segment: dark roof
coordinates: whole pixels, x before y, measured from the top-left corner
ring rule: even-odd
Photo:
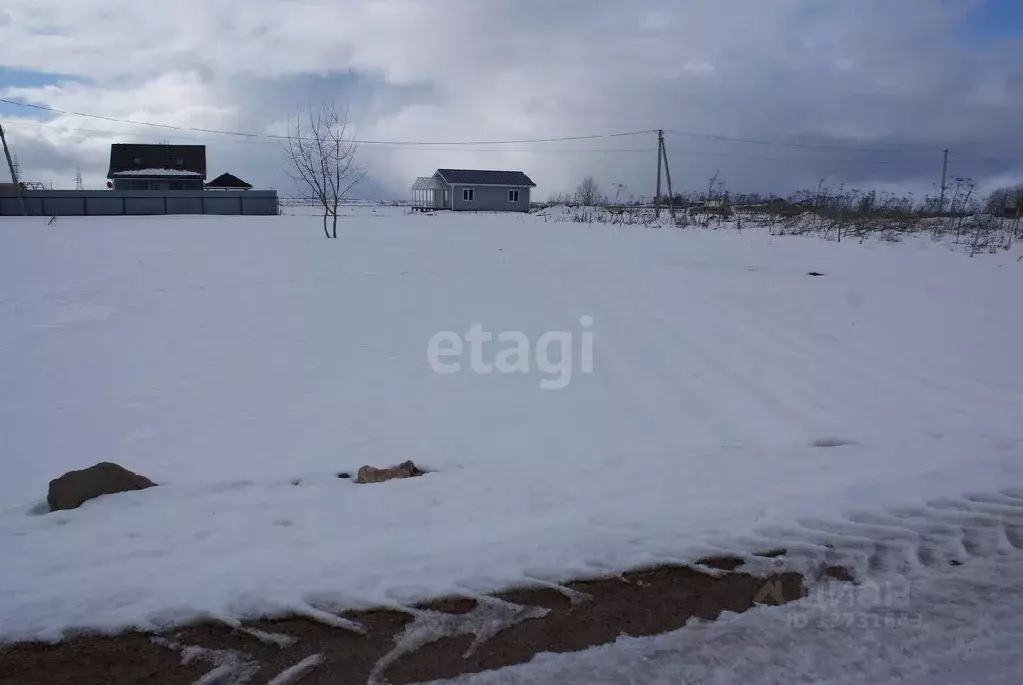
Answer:
[[[484,170],[449,169],[438,169],[437,173],[449,184],[495,185],[506,186],[527,186],[534,187],[537,185],[526,175],[520,171]]]
[[[146,169],[166,169],[196,172],[206,179],[206,150],[204,145],[121,144],[113,144],[111,147],[110,162],[107,178],[111,178],[114,174],[126,171]]]
[[[229,173],[224,173],[205,185],[206,188],[236,188],[251,189],[252,185]]]

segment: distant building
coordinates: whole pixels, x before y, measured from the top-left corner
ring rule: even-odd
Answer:
[[[252,185],[229,173],[224,173],[203,186],[208,190],[236,190],[240,189],[247,190],[252,188]]]
[[[530,190],[537,186],[527,175],[520,171],[449,169],[438,169],[433,176],[418,178],[412,187],[412,207],[417,210],[451,209],[457,211],[511,211],[528,212],[530,201]]]
[[[251,185],[230,174],[223,174],[204,188],[207,173],[206,148],[201,145],[171,145],[115,144],[111,146],[108,190],[61,190],[34,188],[28,184],[0,184],[0,216],[27,214],[31,216],[114,216],[195,214],[252,216],[279,214],[279,203],[276,190],[254,190]]]
[[[107,178],[111,180],[113,190],[136,190],[155,191],[178,190],[202,190],[206,175],[206,149],[204,145],[112,144]]]

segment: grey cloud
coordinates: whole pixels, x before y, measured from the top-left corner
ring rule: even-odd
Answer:
[[[95,13],[105,2],[82,0],[71,8],[56,0],[10,0],[14,22],[0,28],[0,43],[29,45],[28,49],[3,51],[0,62],[58,72],[79,69],[93,81],[75,93],[35,92],[40,101],[118,116],[145,115],[201,127],[275,131],[301,105],[321,99],[351,101],[354,126],[362,137],[417,140],[508,139],[661,128],[785,142],[901,151],[886,155],[754,145],[696,138],[668,137],[675,186],[699,189],[718,168],[734,191],[784,192],[819,181],[927,189],[938,179],[942,148],[954,149],[952,171],[980,179],[1023,176],[1023,128],[1023,35],[987,41],[961,33],[972,1],[798,0],[744,0],[642,1],[452,0],[439,11],[434,3],[380,2],[252,2],[244,13],[222,0],[184,3],[181,22],[170,26],[144,3],[107,16],[114,28],[102,26]],[[378,194],[402,194],[413,177],[442,165],[513,166],[527,169],[546,193],[570,189],[585,172],[605,183],[622,182],[638,195],[653,192],[653,137],[649,136],[532,147],[533,152],[362,150]],[[274,146],[233,144],[212,137],[210,159],[224,159],[233,172],[260,184],[286,186]],[[51,136],[61,155],[97,167],[94,143],[73,145]],[[581,152],[596,147],[650,148],[650,154]],[[575,152],[546,152],[558,146]]]

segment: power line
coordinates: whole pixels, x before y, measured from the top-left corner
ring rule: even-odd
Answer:
[[[153,134],[134,132],[97,129],[69,126],[48,122],[27,121],[23,119],[9,121],[7,125],[14,128],[23,127],[29,127],[55,130],[59,132],[78,132],[102,136],[131,137],[149,137]],[[235,139],[231,140],[218,141],[222,144],[275,145],[280,145],[279,141],[263,140],[250,140]],[[168,139],[198,142],[206,139],[193,136],[168,135],[161,135],[160,139]]]
[[[918,149],[900,148],[871,148],[799,143],[743,138],[719,135],[672,130],[664,130],[667,134],[729,142],[767,146],[774,146],[807,149],[840,151],[872,154],[907,155],[921,156],[925,154],[942,152],[944,148],[938,145],[921,144],[920,147],[927,148],[926,152]],[[1023,164],[1023,158],[1018,158],[1003,156],[986,156],[978,154],[949,151],[949,155],[986,161]],[[874,160],[870,163],[893,163],[897,160]],[[786,159],[782,158],[751,157],[751,159]]]
[[[668,134],[730,142],[768,146],[774,146],[852,152],[882,154],[922,154],[919,150],[891,148],[870,148],[798,143],[734,137],[721,135],[691,132],[676,130],[664,130]],[[935,146],[923,146],[939,148]]]
[[[655,129],[624,132],[510,140],[447,141],[381,140],[353,139],[354,143],[383,148],[388,147],[431,151],[514,152],[537,154],[554,153],[649,152],[654,148],[598,148],[582,149],[578,148],[517,150],[478,148],[485,145],[515,145],[570,142],[635,136],[658,133]],[[87,118],[117,123],[193,133],[229,136],[235,138],[234,143],[265,144],[278,144],[289,139],[288,135],[244,132],[183,126],[119,118],[61,109],[4,98],[0,98],[0,103],[57,114]],[[672,129],[664,129],[665,134],[743,144],[786,147],[803,149],[891,155],[925,155],[920,149],[893,148],[876,148],[800,143],[737,137]],[[687,151],[687,154],[698,154],[741,159],[773,161],[814,161],[856,164],[855,160],[803,157],[771,157],[736,155],[715,152]],[[952,151],[951,155],[995,162],[1023,163],[1021,158],[986,156]],[[146,134],[60,126],[64,130],[91,132],[99,135],[140,137]],[[55,126],[45,122],[33,123],[18,121],[13,125]],[[869,163],[902,163],[902,160],[875,160]],[[923,145],[936,151],[943,149],[938,146]],[[181,140],[196,140],[200,139],[177,136]]]
[[[380,151],[392,151],[527,154],[535,155],[556,154],[643,153],[656,152],[657,147],[639,148],[534,148],[530,149],[484,148],[464,146],[454,147],[442,147],[436,146],[424,147],[394,146],[379,144],[372,149]],[[755,161],[782,162],[811,162],[831,164],[904,164],[925,163],[924,160],[888,159],[875,159],[871,160],[806,156],[769,156],[749,155],[684,148],[675,149],[688,156],[697,156]],[[7,126],[16,129],[23,126],[46,129],[57,129],[62,132],[71,131],[87,133],[98,136],[121,137],[146,137],[150,134],[75,127],[39,122],[17,120]],[[279,145],[281,141],[229,139],[217,142],[228,145]],[[189,136],[164,136],[160,138],[198,143],[209,139]]]
[[[118,118],[88,113],[65,110],[39,105],[0,98],[0,102],[16,106],[24,107],[58,114],[88,118],[133,125],[155,127],[163,129],[249,138],[264,138],[278,140],[289,140],[289,135],[243,132],[182,126]],[[476,145],[501,145],[558,142],[589,140],[604,138],[613,138],[639,135],[654,132],[649,130],[606,134],[595,134],[512,140],[450,141],[363,140],[354,138],[353,143],[369,145],[413,146],[440,145],[471,146]]]
[[[967,153],[962,153],[951,151],[948,154],[960,157],[965,157],[979,160],[995,162],[1006,162],[1019,164],[1023,164],[1023,158],[1018,158],[999,156],[985,156]]]
[[[792,162],[814,162],[867,165],[886,164],[919,164],[930,163],[926,160],[886,159],[874,159],[870,160],[845,158],[835,158],[804,156],[792,156],[788,157],[782,156],[768,156],[746,155],[700,150],[692,150],[683,148],[682,150],[688,156],[705,156],[719,158],[728,158],[746,160]]]
[[[441,147],[437,146],[421,147],[405,145],[393,145],[386,143],[378,143],[372,149],[384,151],[416,151],[437,152],[441,151],[462,152],[526,153],[531,154],[616,153],[634,153],[655,151],[655,147],[643,148],[543,148],[521,149],[499,148],[482,148],[463,145],[456,147]],[[19,120],[6,124],[11,128],[29,127],[56,130],[60,132],[81,132],[97,136],[118,137],[150,137],[145,133],[93,129]],[[250,145],[279,146],[281,141],[269,140],[247,140],[232,139],[217,141],[217,144],[232,145]],[[208,141],[210,139],[192,136],[170,135],[161,135],[160,139],[176,140],[196,143]]]
[[[631,148],[540,148],[524,149],[461,147],[425,147],[391,146],[380,144],[372,149],[380,151],[400,151],[483,153],[511,153],[540,155],[553,154],[647,153],[656,151],[657,147]],[[767,156],[749,155],[684,148],[675,148],[688,156],[736,159],[750,161],[788,162],[811,162],[841,164],[904,164],[923,163],[923,160],[883,159],[865,160],[807,156]],[[98,136],[145,137],[150,134],[74,127],[19,120],[8,124],[9,129],[27,126],[38,128],[55,128],[61,131],[73,131],[93,134]],[[232,140],[219,141],[219,144],[236,145],[280,145],[279,141],[261,140]],[[168,139],[195,142],[202,142],[208,139],[191,136],[172,136],[161,136]]]

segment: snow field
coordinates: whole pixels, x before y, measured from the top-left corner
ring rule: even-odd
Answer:
[[[537,578],[555,580],[698,555],[770,537],[778,530],[812,543],[815,520],[846,520],[858,513],[1023,484],[1023,366],[1019,359],[1023,314],[1017,302],[1023,275],[1014,253],[972,259],[927,242],[859,245],[763,234],[548,223],[523,215],[407,215],[395,210],[358,208],[330,243],[310,217],[182,217],[7,220],[0,227],[0,434],[6,436],[0,497],[0,639],[54,638],[75,627],[159,627],[208,615],[230,618],[407,602],[466,589],[484,591]],[[578,331],[583,316],[593,317],[593,373],[574,373],[563,390],[541,389],[542,372],[475,374],[466,355],[459,374],[435,374],[427,359],[428,342],[439,331],[520,331],[534,343],[549,331]],[[160,488],[97,499],[74,511],[34,516],[50,478],[104,460],[115,461],[161,483]],[[363,488],[335,477],[365,464],[389,465],[410,458],[434,472],[422,478]]]

